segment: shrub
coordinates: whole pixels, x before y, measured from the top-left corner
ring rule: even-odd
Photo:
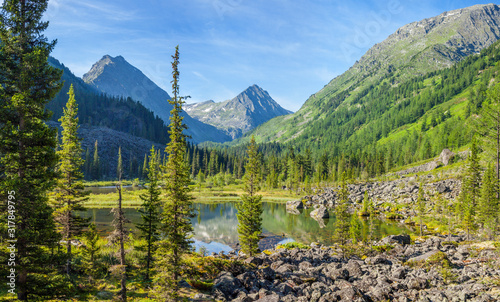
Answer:
[[[391,250],[395,247],[393,245],[387,244],[383,244],[385,245],[373,246],[373,249],[377,251],[383,253],[381,252],[386,252]]]
[[[283,248],[286,249],[292,249],[296,248],[303,249],[310,249],[310,246],[297,242],[288,242],[286,243],[277,245],[276,248],[277,249]]]

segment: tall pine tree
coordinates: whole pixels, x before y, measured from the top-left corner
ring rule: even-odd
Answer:
[[[169,102],[173,107],[170,113],[170,141],[165,150],[168,157],[166,164],[162,168],[166,199],[163,205],[162,220],[160,228],[165,237],[159,242],[156,254],[157,264],[157,274],[155,292],[159,299],[175,301],[179,301],[179,283],[182,271],[183,255],[192,249],[190,245],[194,242],[190,239],[193,229],[190,219],[194,217],[189,185],[190,181],[188,164],[185,159],[186,149],[186,136],[182,133],[185,128],[181,114],[185,97],[179,96],[179,73],[178,69],[179,59],[179,51],[177,45],[172,64],[173,72],[173,79],[172,83],[173,97]]]
[[[481,180],[481,172],[478,155],[478,150],[475,139],[473,138],[467,165],[467,169],[463,178],[462,181],[461,191],[459,197],[459,209],[463,219],[462,221],[467,232],[467,240],[470,236],[470,232],[475,229],[476,219],[476,209],[479,201]]]
[[[259,237],[262,232],[262,220],[261,216],[263,211],[261,202],[262,196],[260,195],[256,195],[256,193],[260,188],[260,156],[253,135],[247,150],[248,158],[245,168],[244,183],[246,193],[241,196],[241,202],[237,204],[238,214],[237,212],[239,240],[242,251],[246,254],[252,256],[258,252],[258,243],[260,239]]]
[[[49,42],[43,34],[49,23],[42,21],[42,16],[47,8],[48,0],[5,0],[0,11],[0,167],[0,198],[6,202],[8,194],[15,197],[15,212],[10,216],[15,216],[16,232],[6,239],[15,239],[16,255],[17,299],[22,300],[33,299],[37,297],[54,295],[53,290],[47,290],[55,284],[51,279],[55,271],[50,252],[57,244],[59,237],[56,232],[51,208],[48,203],[47,193],[53,189],[56,177],[55,168],[57,158],[55,153],[56,143],[56,131],[45,124],[51,113],[44,108],[48,101],[52,99],[61,88],[60,78],[62,72],[50,66],[47,60],[57,41]],[[2,215],[7,212],[7,203],[3,203]],[[2,222],[7,221],[7,217],[1,217]]]
[[[69,276],[71,268],[71,251],[72,241],[74,237],[80,235],[82,231],[88,224],[89,219],[81,218],[76,212],[85,210],[82,204],[87,198],[88,192],[84,191],[82,167],[84,162],[82,158],[83,150],[81,146],[81,139],[78,135],[77,131],[79,127],[77,114],[78,109],[74,95],[73,85],[71,85],[68,93],[69,99],[64,110],[64,114],[60,119],[62,129],[62,141],[61,148],[57,152],[59,159],[57,166],[57,171],[60,175],[57,181],[57,185],[54,193],[55,219],[59,230],[64,240],[66,240],[67,259],[66,272]]]

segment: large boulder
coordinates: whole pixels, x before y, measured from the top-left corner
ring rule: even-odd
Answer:
[[[319,207],[311,212],[310,215],[313,218],[317,220],[330,218],[329,217],[329,213],[326,207],[322,206]]]
[[[241,288],[242,283],[229,272],[221,272],[218,277],[214,280],[214,284],[212,290],[215,295],[220,298],[222,296],[227,299],[232,299],[237,293],[239,288]]]
[[[300,209],[303,209],[304,207],[304,206],[301,200],[297,200],[293,201],[287,201],[286,206],[286,210],[294,212]]]
[[[422,171],[431,171],[438,168],[441,164],[439,162],[435,161],[432,161],[430,162],[425,165],[425,169]]]
[[[410,235],[407,235],[403,234],[401,235],[390,235],[386,237],[384,237],[381,241],[381,243],[385,244],[389,244],[396,243],[403,245],[407,245],[411,244],[411,240]]]
[[[445,183],[439,183],[436,188],[436,191],[439,193],[444,193],[452,191],[447,187]]]
[[[444,166],[448,165],[455,155],[455,153],[454,153],[448,149],[443,149],[440,155],[438,160],[443,163]]]

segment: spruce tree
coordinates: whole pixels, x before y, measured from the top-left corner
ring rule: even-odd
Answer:
[[[55,167],[57,160],[55,152],[56,144],[56,130],[48,127],[45,123],[52,114],[44,108],[49,100],[53,99],[62,86],[60,80],[62,72],[48,64],[47,60],[57,41],[48,41],[43,34],[49,23],[42,21],[42,16],[47,8],[48,0],[5,0],[0,10],[0,168],[0,200],[5,201],[10,200],[15,209],[10,215],[7,210],[7,202],[2,202],[1,221],[5,224],[9,214],[16,227],[14,233],[8,233],[10,237],[4,238],[2,245],[13,244],[5,240],[16,240],[16,291],[18,300],[37,299],[54,295],[55,284],[53,280],[56,267],[50,251],[54,249],[59,240],[52,214],[52,210],[48,203],[48,192],[54,188],[56,178]],[[9,194],[16,199],[8,199]]]
[[[348,199],[349,193],[347,185],[346,177],[346,172],[344,171],[341,177],[341,186],[338,192],[337,204],[335,206],[335,226],[334,233],[333,237],[334,241],[340,244],[343,250],[343,254],[345,254],[344,247],[347,242],[349,238],[350,220],[350,215],[348,212]]]
[[[241,196],[241,202],[237,204],[237,211],[239,241],[241,249],[245,254],[251,256],[257,253],[259,249],[258,244],[260,239],[259,237],[262,232],[262,220],[261,215],[263,211],[261,202],[262,196],[255,193],[260,190],[260,155],[253,135],[247,150],[248,159],[245,165],[245,174],[243,178],[244,182],[244,189],[246,193]]]
[[[499,206],[497,197],[498,191],[498,182],[495,174],[495,170],[491,164],[490,164],[484,175],[479,206],[478,220],[482,223],[485,229],[490,240],[494,238],[495,232],[498,222]]]
[[[84,247],[82,252],[83,256],[84,271],[85,271],[92,283],[97,278],[99,269],[98,264],[98,252],[100,251],[101,247],[98,242],[100,237],[97,231],[94,223],[91,223],[87,231],[83,233],[83,238]]]
[[[178,69],[179,59],[179,51],[177,45],[172,64],[173,72],[173,79],[172,83],[173,97],[169,102],[173,107],[170,113],[170,140],[164,152],[169,156],[166,163],[162,168],[163,178],[165,185],[165,192],[166,198],[163,203],[162,219],[160,229],[164,236],[158,243],[156,255],[157,274],[155,292],[159,299],[179,301],[179,283],[182,276],[183,255],[192,250],[192,243],[191,236],[193,229],[190,219],[194,217],[189,185],[190,181],[188,164],[185,160],[186,146],[186,136],[182,133],[185,128],[181,114],[185,97],[179,96],[179,73]]]
[[[362,226],[357,215],[353,214],[355,215],[351,215],[350,225],[349,229],[350,237],[354,243],[359,242],[357,241],[361,240],[361,232]]]
[[[120,290],[118,293],[118,299],[121,301],[126,301],[127,297],[126,290],[127,292],[126,283],[126,267],[125,250],[124,245],[126,240],[129,233],[125,228],[125,224],[130,222],[125,216],[122,207],[122,186],[123,166],[121,152],[121,146],[118,151],[117,175],[118,181],[116,185],[118,193],[118,204],[117,208],[113,208],[111,211],[114,217],[112,224],[114,228],[113,232],[109,236],[109,241],[113,244],[119,244],[119,252],[120,264],[119,268],[120,280]]]
[[[161,191],[159,187],[159,157],[153,146],[151,149],[149,159],[149,164],[147,168],[148,178],[149,184],[145,193],[140,195],[140,197],[143,202],[140,210],[142,222],[136,226],[142,232],[140,237],[146,240],[146,244],[145,248],[139,248],[139,250],[145,250],[146,254],[145,258],[146,266],[144,278],[147,282],[150,278],[150,270],[153,259],[153,255],[155,251],[155,243],[159,240],[158,224],[160,220],[160,197]]]
[[[83,218],[76,214],[77,211],[84,211],[83,202],[87,200],[88,192],[84,191],[82,167],[84,163],[82,157],[83,150],[81,146],[81,139],[78,135],[77,131],[79,127],[77,114],[78,109],[74,95],[73,85],[71,85],[68,93],[69,99],[64,110],[64,114],[59,120],[63,129],[62,132],[62,141],[61,148],[57,152],[59,159],[57,166],[57,170],[59,176],[54,194],[55,218],[59,231],[66,242],[67,258],[66,272],[69,276],[71,268],[71,253],[72,241],[74,237],[80,235],[82,231],[88,224],[89,219]]]
[[[475,229],[476,219],[476,208],[478,204],[480,194],[481,174],[478,156],[478,150],[475,139],[473,139],[467,164],[467,168],[462,180],[461,192],[460,192],[458,205],[463,224],[467,232],[467,239],[469,239],[471,231]]]

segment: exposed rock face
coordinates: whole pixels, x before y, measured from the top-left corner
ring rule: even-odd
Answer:
[[[439,157],[439,161],[443,163],[443,165],[447,166],[451,160],[452,160],[455,155],[455,153],[454,153],[448,149],[444,149],[441,153]]]
[[[339,258],[339,251],[332,247],[312,245],[310,249],[272,250],[270,255],[262,253],[254,257],[261,259],[262,263],[242,273],[223,272],[214,280],[213,297],[220,301],[372,301],[499,301],[500,294],[496,289],[495,279],[500,273],[498,252],[493,249],[478,250],[475,246],[450,244],[440,237],[431,237],[424,242],[411,245],[401,245],[395,242],[393,250],[383,253],[370,253],[364,261],[355,256],[349,259]],[[444,275],[442,262],[433,259],[438,256],[452,264]],[[245,259],[233,252],[228,255],[233,259]],[[412,265],[407,264],[408,260],[412,260]],[[461,237],[453,237],[461,241]],[[457,283],[450,282],[453,278]]]
[[[79,136],[82,138],[82,147],[85,152],[88,148],[91,159],[94,153],[94,147],[96,140],[98,143],[98,151],[99,159],[103,173],[103,177],[116,179],[116,170],[118,159],[118,150],[121,146],[122,158],[124,167],[129,167],[131,160],[142,166],[145,154],[149,156],[151,148],[154,144],[155,149],[163,153],[166,146],[122,132],[103,127],[98,127],[85,125],[81,125],[78,131]],[[57,128],[61,131],[61,127],[59,123],[52,122],[48,122],[49,126]]]
[[[185,110],[190,116],[225,131],[234,139],[275,117],[288,114],[292,112],[283,108],[271,98],[268,92],[256,85],[252,85],[233,99],[218,103],[211,101],[193,104],[185,104]]]
[[[88,84],[92,86],[100,92],[115,96],[128,97],[140,102],[147,108],[151,110],[162,119],[168,126],[170,113],[173,107],[167,102],[170,98],[167,92],[159,87],[147,77],[138,69],[130,64],[121,56],[113,57],[105,55],[101,60],[94,64],[89,72],[83,75],[83,80]],[[232,139],[224,133],[211,125],[205,124],[192,118],[183,111],[184,121],[188,127],[186,133],[191,136],[194,142],[212,141],[217,142],[224,142]]]

